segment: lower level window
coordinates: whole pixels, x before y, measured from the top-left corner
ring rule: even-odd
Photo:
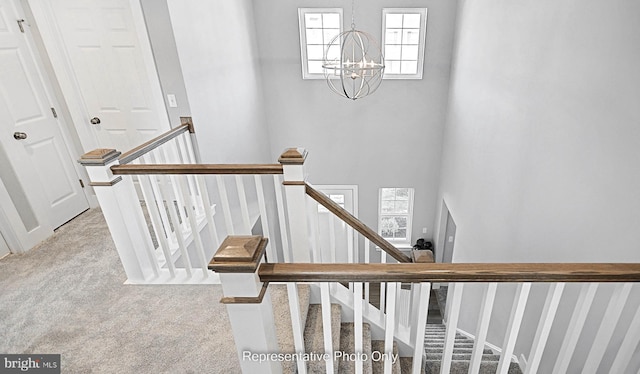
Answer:
[[[381,188],[379,192],[379,232],[382,237],[395,244],[409,244],[411,241],[411,231],[413,211],[413,202],[414,188],[402,188],[394,187],[392,188]]]

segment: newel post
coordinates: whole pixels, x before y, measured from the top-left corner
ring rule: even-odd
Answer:
[[[148,229],[145,224],[141,206],[130,176],[114,176],[110,168],[119,164],[118,159],[121,153],[113,149],[96,149],[81,156],[79,162],[85,167],[90,179],[90,184],[94,189],[95,193],[128,279],[127,283],[143,283],[158,272],[158,265],[149,257],[153,250],[153,245],[148,235]]]
[[[278,161],[283,165],[285,194],[286,198],[287,212],[291,242],[292,262],[298,262],[307,263],[311,262],[309,232],[307,221],[307,215],[306,200],[307,202],[304,164],[307,154],[306,150],[302,148],[289,148],[283,152]]]
[[[222,243],[207,267],[219,274],[224,296],[221,302],[226,304],[241,368],[243,373],[282,373],[282,367],[280,361],[266,355],[279,353],[272,303],[267,287],[268,283],[261,283],[256,271],[264,255],[268,239],[260,236],[228,236]]]

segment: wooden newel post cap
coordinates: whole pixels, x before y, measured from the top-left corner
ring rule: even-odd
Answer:
[[[412,258],[414,263],[435,263],[433,253],[431,250],[413,250],[412,253]]]
[[[122,153],[114,149],[107,149],[101,148],[93,150],[82,155],[78,162],[85,166],[103,166],[120,156]]]
[[[228,236],[222,243],[210,262],[208,268],[217,272],[238,273],[251,273],[255,272],[265,251],[268,239],[258,235],[256,236]]]
[[[307,151],[303,148],[287,148],[281,155],[278,160],[281,164],[286,165],[303,165],[307,156]]]

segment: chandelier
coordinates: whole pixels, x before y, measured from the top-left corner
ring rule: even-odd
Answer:
[[[384,57],[377,42],[370,34],[355,29],[354,14],[354,0],[352,0],[352,16],[351,29],[339,34],[330,42],[325,51],[323,65],[326,81],[332,91],[346,98],[354,100],[365,97],[375,92],[381,83],[384,70]]]

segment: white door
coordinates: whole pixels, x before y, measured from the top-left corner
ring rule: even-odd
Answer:
[[[17,0],[0,0],[0,151],[2,183],[0,198],[4,212],[24,250],[28,249],[51,234],[53,229],[63,224],[89,207],[65,141],[58,121],[50,108],[57,106],[41,68],[39,57],[35,49],[30,29],[26,23],[19,20],[24,19],[24,12]]]
[[[326,209],[319,205],[318,210],[318,228],[320,235],[320,242],[322,262],[336,262],[340,263],[357,262],[357,252],[355,244],[355,231],[349,226]],[[314,185],[315,188],[322,192],[335,202],[352,214],[357,217],[357,186],[345,185]]]
[[[170,128],[139,2],[135,0],[29,0],[37,24],[59,80],[85,150],[96,148],[113,148],[124,152],[166,131]]]

